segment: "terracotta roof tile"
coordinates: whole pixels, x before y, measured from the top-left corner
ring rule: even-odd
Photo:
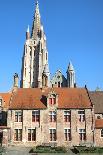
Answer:
[[[0,97],[2,97],[4,102],[3,104],[3,108],[4,108],[8,109],[10,100],[12,93],[10,92],[8,93],[0,93]]]
[[[95,128],[103,128],[103,119],[96,119],[95,122]]]
[[[96,91],[92,92],[89,92],[92,103],[95,105],[94,108],[95,113],[103,113],[103,91]]]
[[[35,88],[21,88],[17,90],[18,91],[14,93],[10,104],[10,109],[38,109],[38,108],[42,109],[47,107],[46,99],[47,95],[51,92],[52,88],[48,88],[41,90],[43,89]],[[91,103],[88,96],[87,90],[83,88],[53,88],[54,92],[58,94],[58,108],[92,108]]]

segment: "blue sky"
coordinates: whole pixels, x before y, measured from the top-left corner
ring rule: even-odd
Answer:
[[[40,11],[42,20],[47,38],[47,42],[49,57],[49,63],[51,75],[55,73],[57,69],[61,69],[61,70],[66,77],[66,72],[69,62],[72,61],[76,72],[76,81],[78,86],[82,87],[86,84],[89,90],[94,90],[98,86],[103,90],[103,0],[43,0],[39,0]],[[23,53],[23,48],[25,41],[25,34],[28,23],[32,28],[33,14],[34,14],[35,2],[34,0],[2,0],[0,3],[0,64],[0,92],[8,91],[12,88],[13,82],[13,75],[16,71],[21,77],[21,61]]]

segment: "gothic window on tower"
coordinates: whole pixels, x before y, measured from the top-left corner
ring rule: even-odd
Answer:
[[[35,49],[34,51],[34,58],[35,56]]]
[[[25,77],[26,75],[26,67],[25,69]]]
[[[47,59],[47,52],[46,54],[46,61]]]
[[[30,55],[31,57],[32,53],[30,50]]]
[[[40,120],[40,111],[38,110],[34,110],[36,111],[32,111],[32,122],[39,122]]]
[[[79,117],[79,121],[82,122],[86,121],[85,120],[85,110],[79,110],[78,113]]]
[[[61,85],[59,81],[58,83],[58,87],[61,87]]]
[[[30,56],[32,56],[32,48],[33,47],[29,46],[30,50]]]

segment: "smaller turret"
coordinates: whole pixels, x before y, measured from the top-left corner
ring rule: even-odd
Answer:
[[[76,84],[75,81],[75,71],[73,66],[71,62],[70,61],[67,71],[67,86],[70,88],[74,88]]]
[[[44,69],[42,77],[42,85],[45,87],[49,87],[50,81],[50,76],[49,67],[47,63],[44,68]]]
[[[19,87],[18,86],[19,77],[17,73],[15,73],[14,78],[14,82],[13,86],[15,87]]]
[[[29,40],[30,39],[30,35],[29,24],[26,32],[26,40]]]

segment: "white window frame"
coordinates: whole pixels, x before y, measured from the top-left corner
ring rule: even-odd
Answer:
[[[21,110],[16,110],[15,113],[15,123],[20,122],[22,123],[23,121],[23,111]],[[19,121],[19,117],[21,116],[21,121]],[[16,119],[16,115],[17,117],[17,122]],[[17,112],[17,116],[16,114]],[[20,113],[21,113],[21,114],[20,115]]]
[[[15,130],[21,130],[22,132],[20,133],[22,133],[21,137],[22,135],[21,140],[22,141],[18,140],[17,141],[14,139],[15,142],[22,142],[23,136],[23,129],[21,128],[15,128],[14,131],[14,137],[15,135]]]
[[[52,135],[53,133],[56,133],[56,140],[54,141],[48,140],[51,142],[56,142],[57,140],[57,132],[56,128],[49,128],[49,135],[51,133],[50,130],[52,130]],[[53,131],[54,129],[56,131],[54,132]]]
[[[31,121],[34,122],[38,122],[36,120],[36,116],[39,116],[39,122],[40,120],[40,110],[32,110],[32,118],[34,116],[35,117],[35,121]],[[33,114],[34,111],[35,114]]]
[[[83,120],[83,115],[85,118],[85,112],[86,111],[81,109],[79,110],[78,110],[79,120],[81,116],[81,118],[80,122],[85,122],[85,120]],[[79,113],[80,112],[84,112],[84,113]]]
[[[71,110],[64,110],[64,119],[65,117],[65,116],[69,116],[70,118],[71,114]]]
[[[79,128],[79,134],[82,133],[82,134],[86,134],[86,129],[83,129],[83,128],[81,129],[81,128]],[[84,141],[83,136],[81,141]],[[81,130],[81,133],[80,130]],[[79,136],[81,136],[79,135]]]
[[[57,115],[56,111],[49,111],[49,118],[50,116],[52,121],[50,122],[56,122],[52,120],[55,118],[54,117],[58,116]]]
[[[71,135],[71,128],[64,128],[64,137],[66,133]],[[71,141],[71,140],[67,140],[67,141]],[[67,130],[67,132],[65,130]],[[71,136],[70,136],[71,137]],[[66,141],[66,140],[65,140]]]
[[[36,133],[36,128],[28,128],[27,131],[27,141],[30,142],[35,142],[37,140],[33,141],[32,140],[32,130],[35,130]],[[28,141],[28,130],[31,130],[31,141]]]

